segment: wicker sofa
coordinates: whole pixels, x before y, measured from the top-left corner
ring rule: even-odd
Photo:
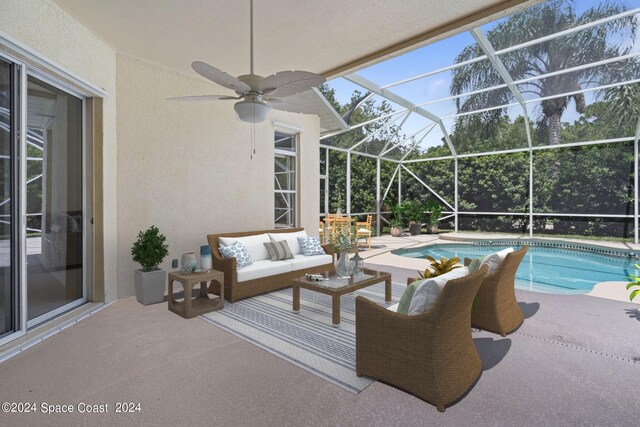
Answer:
[[[287,234],[303,232],[305,228],[295,228],[291,229],[281,229],[213,234],[206,236],[211,247],[213,262],[213,268],[224,272],[224,298],[231,302],[244,298],[266,293],[291,286],[292,279],[308,273],[321,273],[334,270],[333,256],[334,252],[333,244],[322,245],[326,255],[305,256],[294,251],[294,259],[275,261],[268,259],[256,259],[251,265],[238,270],[237,268],[236,258],[223,258],[219,250],[222,243],[221,239],[228,241],[239,238],[254,237],[256,244],[265,239],[265,235],[282,234],[284,238]],[[215,288],[211,291],[216,292]]]

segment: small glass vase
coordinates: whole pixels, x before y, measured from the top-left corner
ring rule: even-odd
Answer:
[[[338,258],[336,264],[336,275],[341,278],[348,278],[353,272],[353,267],[349,260],[348,251],[343,251],[338,254]]]

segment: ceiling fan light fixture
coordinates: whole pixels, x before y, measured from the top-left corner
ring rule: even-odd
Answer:
[[[263,102],[257,101],[248,101],[244,100],[236,103],[234,109],[239,119],[242,121],[250,123],[259,123],[265,121],[271,109],[270,107]]]

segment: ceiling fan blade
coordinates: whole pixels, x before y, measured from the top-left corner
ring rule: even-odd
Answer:
[[[297,113],[312,114],[316,114],[319,112],[319,108],[312,100],[300,95],[295,95],[282,98],[276,98],[266,97],[265,100],[266,104],[272,108],[283,111]]]
[[[301,93],[313,87],[318,86],[326,81],[325,78],[314,73],[303,71],[282,71],[264,78],[259,85],[259,90],[265,94],[274,97],[287,97]]]
[[[233,90],[239,93],[246,93],[251,89],[247,84],[209,64],[199,61],[192,62],[192,68],[200,75],[222,86]]]
[[[199,96],[188,96],[174,97],[166,98],[166,100],[173,101],[201,101],[222,100],[232,100],[230,99],[236,100],[242,97],[236,97],[224,95],[201,95]]]

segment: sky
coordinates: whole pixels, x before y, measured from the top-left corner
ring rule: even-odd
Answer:
[[[357,74],[381,86],[400,81],[406,78],[437,70],[455,63],[455,58],[465,47],[476,43],[470,32],[465,32],[368,67],[357,72]],[[433,101],[450,96],[451,71],[444,71],[431,76],[388,88],[393,92],[417,104]],[[446,128],[450,131],[454,118],[448,118],[456,113],[456,106],[453,99],[427,104],[423,108],[442,118]],[[329,86],[335,89],[337,100],[343,104],[348,102],[355,88],[365,92],[362,88],[342,78],[328,81]],[[403,127],[401,132],[408,136],[425,127],[430,121],[419,116],[412,114]],[[442,133],[437,126],[423,141],[421,148],[441,144]],[[579,15],[586,10],[601,3],[601,0],[577,0],[573,3]],[[636,19],[640,25],[640,0],[627,0],[623,2],[629,10],[639,9]],[[573,122],[580,116],[571,105],[563,116],[563,121]],[[637,31],[636,40],[627,40],[628,43],[633,45],[632,52],[640,52],[640,31]],[[484,25],[480,28],[485,34],[508,17]],[[508,109],[510,117],[514,118],[522,113],[520,106]],[[591,92],[586,95],[588,103],[593,102],[595,93]],[[391,102],[392,107],[397,110],[403,109]],[[527,108],[535,110],[534,105],[529,104]],[[375,97],[376,102],[381,102],[381,97]],[[504,46],[494,46],[497,51]],[[531,98],[531,94],[524,97]]]

